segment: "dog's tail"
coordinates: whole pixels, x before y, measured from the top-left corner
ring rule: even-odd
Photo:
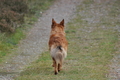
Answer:
[[[57,46],[57,47],[61,52],[62,50],[62,46]]]
[[[60,52],[61,50],[61,54],[62,53],[64,58],[66,58],[67,54],[67,53],[64,48],[60,45],[61,46],[57,46],[57,48]]]
[[[67,53],[63,47],[61,46],[56,46],[55,49],[53,45],[51,48],[52,48],[50,52],[51,53],[51,57],[55,59],[58,63],[61,61],[63,61],[64,57],[65,59],[67,55]]]

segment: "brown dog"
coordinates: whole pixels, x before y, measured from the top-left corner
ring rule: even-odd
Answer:
[[[64,58],[67,56],[67,49],[68,43],[65,37],[64,24],[64,18],[59,24],[54,21],[54,19],[52,19],[51,32],[50,38],[49,41],[49,48],[50,52],[53,62],[53,66],[55,69],[55,76],[58,72],[59,70],[60,72]]]

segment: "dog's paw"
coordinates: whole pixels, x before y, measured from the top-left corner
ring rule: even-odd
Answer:
[[[56,72],[53,74],[57,75],[59,73]]]

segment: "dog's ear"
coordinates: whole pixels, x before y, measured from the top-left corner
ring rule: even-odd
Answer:
[[[64,18],[60,23],[60,26],[61,24],[64,28]]]
[[[51,28],[52,28],[56,25],[56,21],[52,18],[52,23]]]

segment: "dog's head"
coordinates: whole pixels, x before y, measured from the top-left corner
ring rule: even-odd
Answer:
[[[51,34],[60,33],[64,33],[65,35],[64,28],[64,19],[59,23],[55,23],[57,22],[53,19],[52,19],[51,32]]]

